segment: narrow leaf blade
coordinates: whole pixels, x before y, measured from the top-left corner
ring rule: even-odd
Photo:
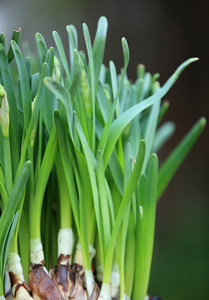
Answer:
[[[198,138],[203,130],[206,124],[206,119],[202,117],[192,128],[183,139],[176,147],[169,156],[163,164],[160,169],[159,174],[158,195],[158,200],[168,185],[177,170]]]

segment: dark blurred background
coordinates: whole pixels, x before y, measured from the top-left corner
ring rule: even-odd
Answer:
[[[34,34],[39,31],[45,38],[48,46],[54,46],[51,32],[56,29],[67,44],[66,25],[74,24],[79,32],[79,39],[80,49],[85,49],[82,33],[82,23],[87,22],[93,40],[99,16],[104,15],[108,18],[109,24],[108,36],[105,55],[106,66],[110,59],[115,62],[118,70],[123,66],[123,59],[120,39],[125,36],[129,44],[131,56],[130,64],[128,70],[128,76],[134,80],[136,76],[136,65],[142,62],[151,73],[160,73],[160,83],[163,84],[181,62],[190,57],[198,56],[200,60],[187,68],[166,97],[170,102],[170,107],[166,117],[176,122],[176,133],[160,155],[161,161],[186,133],[199,117],[204,116],[209,120],[209,41],[209,2],[202,0],[177,0],[173,1],[163,0],[85,0],[70,1],[64,0],[0,0],[0,32],[4,32],[9,41],[13,29],[22,26],[21,41],[29,40],[30,46],[35,51]],[[209,299],[208,285],[209,253],[208,217],[209,209],[209,180],[208,176],[209,162],[208,124],[202,135],[181,167],[158,205],[154,254],[149,291],[153,295],[159,295],[165,300],[186,300]]]

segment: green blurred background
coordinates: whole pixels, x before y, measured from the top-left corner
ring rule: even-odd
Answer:
[[[73,0],[0,0],[0,31],[5,33],[7,40],[10,39],[13,28],[22,27],[21,41],[28,40],[31,48],[35,51],[34,34],[39,31],[45,38],[48,46],[54,46],[51,31],[57,30],[67,45],[66,25],[74,24],[79,32],[79,49],[85,49],[82,33],[82,23],[87,22],[93,40],[98,19],[101,15],[105,15],[109,22],[109,28],[105,56],[106,66],[110,59],[115,62],[118,70],[123,66],[123,59],[120,40],[124,35],[129,43],[131,58],[127,76],[135,80],[136,67],[138,63],[143,63],[151,73],[159,72],[161,85],[168,78],[180,63],[190,57],[196,56],[201,59],[192,65],[183,73],[178,81],[165,98],[170,100],[170,107],[166,118],[175,121],[177,128],[174,136],[160,154],[160,162],[184,135],[200,116],[205,116],[209,121],[209,94],[208,90],[209,82],[209,47],[208,43],[209,29],[209,2],[202,0],[178,0],[174,1],[164,0],[97,0]],[[209,210],[209,183],[208,179],[209,161],[208,125],[206,129],[176,175],[174,179],[158,204],[156,226],[156,235],[154,253],[149,292],[153,295],[159,295],[165,300],[186,300],[209,299],[208,284],[209,256],[209,238],[208,231],[209,220],[208,216]]]

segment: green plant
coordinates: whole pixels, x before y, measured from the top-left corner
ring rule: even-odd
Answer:
[[[0,35],[0,97],[7,100],[7,131],[4,133],[4,122],[1,121],[0,161],[1,203],[2,219],[5,213],[4,203],[11,203],[10,197],[26,160],[30,160],[31,168],[28,181],[21,199],[24,205],[16,206],[7,225],[8,232],[1,229],[0,235],[2,244],[14,227],[15,213],[19,210],[19,249],[16,240],[10,250],[20,254],[24,272],[19,279],[24,288],[24,299],[66,299],[75,297],[88,298],[129,298],[144,300],[147,294],[153,249],[156,205],[159,198],[166,188],[181,163],[202,131],[205,125],[205,119],[201,118],[165,161],[159,169],[157,156],[154,151],[159,150],[173,133],[174,125],[170,121],[161,125],[161,121],[168,107],[161,99],[175,82],[185,67],[198,59],[190,58],[180,66],[161,88],[158,82],[158,74],[150,75],[141,64],[137,69],[137,78],[134,83],[129,80],[126,73],[129,61],[129,49],[125,38],[121,39],[124,58],[124,64],[121,74],[117,74],[115,64],[111,61],[108,69],[103,63],[103,59],[108,24],[105,17],[100,17],[95,38],[92,47],[90,35],[87,25],[83,23],[83,30],[87,53],[78,50],[78,41],[76,29],[73,25],[67,26],[70,66],[59,34],[54,31],[53,35],[57,49],[57,56],[52,47],[48,49],[42,35],[37,33],[35,38],[38,56],[38,67],[34,72],[31,57],[24,58],[18,44],[20,31],[14,31],[8,54],[6,54],[4,34]],[[12,292],[16,299],[22,299],[17,287],[12,285]],[[3,101],[1,101],[1,116],[4,115]],[[18,69],[9,64],[14,59]],[[12,271],[8,260],[10,275]],[[1,273],[3,277],[4,264]],[[48,272],[51,266],[55,267]]]

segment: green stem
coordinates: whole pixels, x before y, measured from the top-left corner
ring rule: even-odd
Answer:
[[[141,140],[140,146],[137,157],[131,177],[126,189],[115,221],[111,235],[106,256],[106,262],[104,268],[104,276],[103,283],[108,284],[109,284],[110,280],[114,250],[115,246],[115,242],[121,223],[129,203],[136,188],[141,172],[143,164],[145,153],[145,142]]]
[[[11,242],[9,251],[10,253],[14,253],[18,254],[17,238],[18,234],[17,235],[18,230],[19,229],[17,229],[14,234],[13,238]]]
[[[6,299],[4,297],[4,291],[3,286],[4,288],[4,277],[1,276],[1,273],[0,276],[0,300]]]
[[[54,126],[47,145],[42,162],[40,170],[38,177],[34,199],[34,203],[31,205],[30,210],[30,238],[33,239],[40,238],[41,236],[41,214],[43,199],[46,187],[48,180],[50,174],[56,158],[58,149],[57,137],[56,130],[55,126]]]
[[[71,207],[70,198],[67,185],[63,167],[60,155],[58,155],[55,164],[58,184],[59,194],[60,202],[59,200],[60,206],[60,224],[61,228],[72,228],[72,211]]]
[[[7,194],[9,195],[12,189],[13,183],[12,171],[11,154],[10,144],[9,137],[4,137],[3,135],[3,145],[4,159],[5,177],[5,186]]]
[[[19,215],[17,222],[16,228],[10,245],[10,250],[8,250],[12,253],[14,253],[18,254],[18,236],[20,221],[22,211],[25,195],[25,191],[24,189],[22,196],[21,195],[22,201],[21,199],[20,203],[18,207]]]
[[[127,297],[131,297],[133,285],[134,278],[135,264],[135,245],[136,241],[135,230],[134,217],[132,212],[132,210],[130,214],[129,223],[127,237],[126,249],[125,266],[125,273],[124,271],[125,277],[125,292],[127,296]]]

